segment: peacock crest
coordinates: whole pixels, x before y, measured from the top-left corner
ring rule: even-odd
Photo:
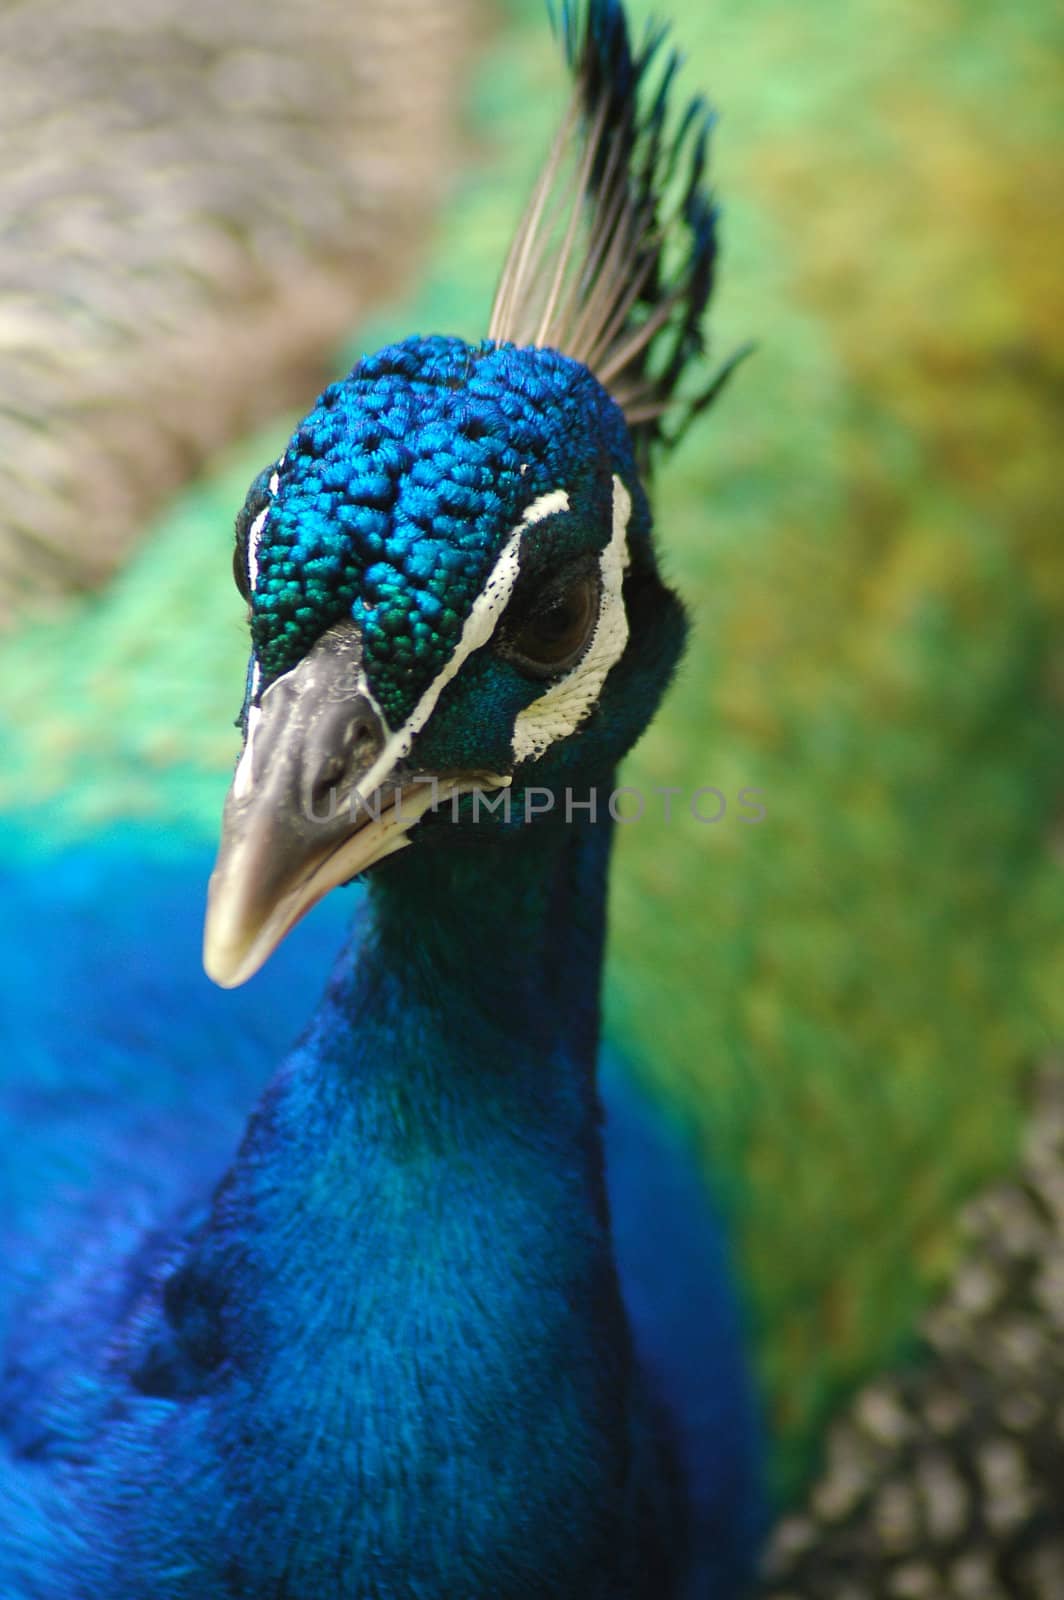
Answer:
[[[633,51],[625,11],[619,0],[565,1],[557,21],[574,82],[571,100],[517,230],[497,288],[489,326],[490,339],[561,351],[589,369],[622,409],[631,431],[641,469],[648,465],[654,444],[674,444],[690,421],[712,401],[733,364],[683,398],[680,384],[704,357],[703,317],[713,289],[717,247],[717,213],[706,179],[713,114],[700,96],[677,110],[675,87],[681,57],[667,46],[668,28],[649,24],[640,47]]]

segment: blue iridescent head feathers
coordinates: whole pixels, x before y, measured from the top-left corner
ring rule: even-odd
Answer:
[[[248,566],[253,643],[264,685],[291,667],[333,622],[351,619],[362,632],[367,676],[390,727],[399,726],[454,650],[471,607],[498,556],[503,540],[536,498],[593,473],[634,475],[622,416],[583,367],[556,352],[469,345],[460,339],[413,338],[361,361],[347,378],[327,389],[294,434],[280,462],[256,479],[238,523],[239,559]]]

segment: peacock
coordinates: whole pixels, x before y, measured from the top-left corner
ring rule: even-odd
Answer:
[[[237,519],[233,575],[248,612],[251,648],[239,722],[243,737],[209,889],[202,958],[215,990],[196,973],[189,909],[200,893],[189,855],[150,838],[120,836],[4,879],[4,901],[18,936],[5,960],[4,1285],[0,1301],[0,1594],[7,1600],[407,1597],[700,1597],[740,1595],[751,1576],[763,1522],[760,1422],[724,1246],[690,1156],[615,1054],[600,1058],[600,989],[617,766],[651,719],[684,649],[685,611],[658,568],[647,475],[722,384],[703,368],[703,319],[713,284],[717,215],[706,185],[707,107],[674,108],[677,61],[659,28],[634,47],[620,0],[577,0],[556,19],[576,89],[504,268],[484,341],[414,336],[366,357],[319,397],[282,452],[254,481]],[[313,1003],[342,922],[343,944],[316,1010]]]

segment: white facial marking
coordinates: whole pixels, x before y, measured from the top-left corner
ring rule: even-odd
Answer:
[[[359,785],[359,793],[364,798],[371,796],[392,767],[408,753],[417,734],[425,725],[446,686],[457,674],[470,655],[489,641],[509,601],[520,570],[519,550],[524,528],[551,515],[570,508],[569,494],[563,489],[556,489],[541,496],[527,507],[520,522],[510,535],[483,589],[477,597],[464,625],[457,647],[442,670],[428,688],[404,725],[388,739],[378,759]]]
[[[539,496],[525,511],[522,518],[522,525],[526,526],[540,521],[551,515],[564,511],[568,511],[570,507],[570,497],[565,489],[557,489]]]
[[[261,718],[261,708],[255,703],[258,698],[261,681],[261,665],[255,658],[252,667],[245,745],[233,779],[232,792],[236,798],[241,799],[250,791],[252,780],[253,757],[252,753],[255,734]]]
[[[380,755],[358,785],[358,794],[364,799],[370,798],[392,769],[410,751],[415,737],[428,720],[447,684],[454,678],[470,655],[489,641],[509,601],[520,570],[519,550],[524,528],[557,513],[570,510],[570,497],[565,489],[555,489],[540,496],[527,507],[500,554],[465,623],[456,649],[401,728],[388,736]],[[254,738],[263,712],[254,704],[249,708],[246,744],[235,774],[232,789],[235,799],[244,798],[252,787]],[[248,550],[249,578],[253,590],[257,576],[257,544],[268,513],[268,506],[257,516],[249,532]],[[626,503],[621,534],[622,544],[631,502],[619,479],[614,479],[614,536],[616,540],[618,488]],[[363,673],[356,691],[364,694],[385,728],[387,723]],[[257,699],[261,670],[257,660],[253,666],[252,700]],[[594,651],[603,629],[602,610],[588,654]],[[612,544],[603,555],[603,590],[605,606],[606,565]],[[627,565],[626,546],[622,558]],[[276,493],[271,478],[271,493]]]
[[[627,532],[631,511],[631,498],[620,477],[613,475],[612,538],[600,557],[601,588],[600,611],[590,644],[578,664],[534,702],[519,713],[513,732],[513,752],[516,762],[541,756],[552,744],[574,732],[596,702],[607,675],[623,653],[629,632],[623,597],[623,575],[629,563]]]
[[[258,570],[258,562],[257,551],[262,532],[271,507],[267,505],[258,513],[249,530],[247,555],[249,588],[253,594],[257,586]],[[276,497],[279,487],[279,474],[284,465],[287,451],[280,458],[268,482],[268,491],[271,497]]]
[[[425,724],[435,707],[444,688],[456,675],[470,654],[489,640],[498,620],[508,601],[519,571],[518,549],[522,532],[519,527],[508,539],[484,588],[478,596],[464,626],[458,645],[442,670],[432,682],[403,726],[389,737],[378,759],[359,785],[359,794],[364,797],[370,796],[395,764],[408,753],[416,735]]]
[[[249,589],[253,594],[256,588],[259,568],[257,554],[258,546],[265,523],[268,516],[270,507],[268,506],[259,512],[249,529],[247,551]]]
[[[261,665],[255,658],[252,668],[245,746],[235,772],[232,791],[236,799],[244,798],[252,786],[254,738],[261,720],[261,709],[257,704],[261,683]],[[249,530],[247,552],[249,592],[255,593],[259,571],[258,546],[271,507],[267,505],[258,513]],[[268,483],[270,497],[276,497],[279,487],[279,474],[285,463],[287,450],[280,457]]]
[[[249,709],[247,720],[247,731],[244,749],[237,766],[232,785],[233,798],[242,799],[251,791],[253,774],[253,751],[255,736],[262,717],[261,707],[252,705]]]

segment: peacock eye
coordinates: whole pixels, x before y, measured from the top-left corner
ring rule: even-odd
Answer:
[[[561,588],[542,597],[531,612],[508,634],[506,652],[522,670],[536,677],[553,676],[571,667],[581,657],[598,619],[600,592],[598,573],[588,572]]]
[[[245,541],[240,540],[239,533],[233,555],[233,575],[235,586],[243,599],[250,604],[250,591],[248,579]]]
[[[281,462],[264,469],[253,482],[235,521],[235,546],[233,558],[233,576],[238,592],[250,607],[257,566],[257,547],[269,508],[277,492]]]
[[[235,585],[242,598],[250,605],[251,597],[251,586],[249,570],[249,540],[253,517],[257,508],[257,499],[253,490],[238,514],[235,523],[235,542],[233,556],[233,576]]]

